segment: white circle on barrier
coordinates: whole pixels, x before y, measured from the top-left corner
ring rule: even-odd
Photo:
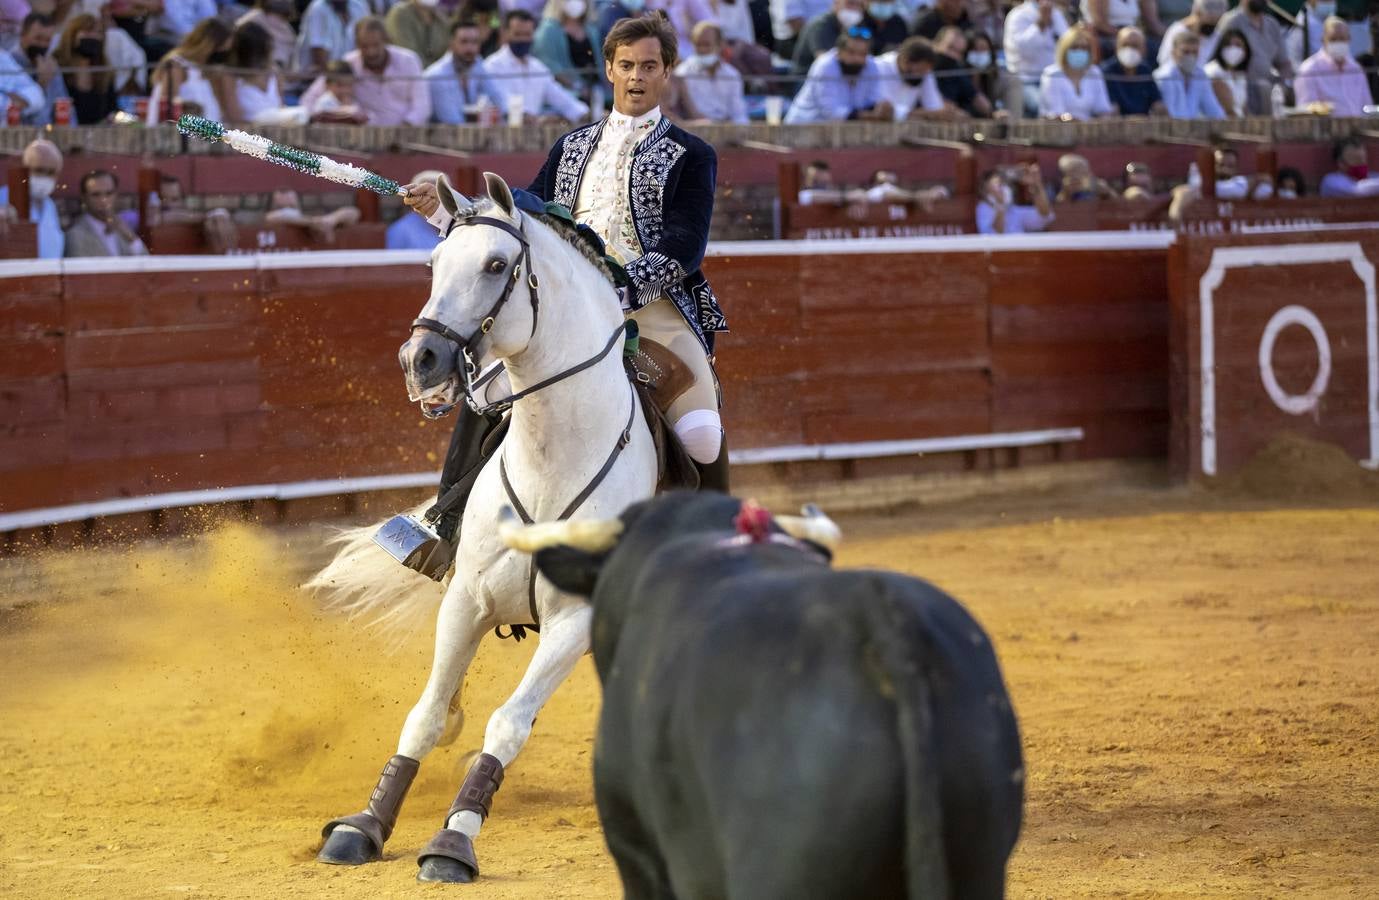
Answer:
[[[1312,411],[1328,387],[1332,364],[1329,340],[1321,321],[1310,309],[1299,305],[1289,305],[1278,310],[1267,323],[1260,342],[1258,356],[1260,372],[1265,390],[1276,405],[1287,413],[1299,415]],[[1302,395],[1289,394],[1280,386],[1274,371],[1272,357],[1278,334],[1286,327],[1294,324],[1302,326],[1311,334],[1318,351],[1318,370],[1309,389]]]

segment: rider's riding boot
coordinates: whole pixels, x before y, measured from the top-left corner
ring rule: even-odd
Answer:
[[[700,490],[716,490],[725,493],[729,493],[729,455],[725,432],[721,440],[719,453],[715,460],[709,463],[700,463],[696,460],[694,464],[700,475]]]
[[[443,466],[436,504],[444,507],[434,527],[440,536],[453,543],[474,479],[479,469],[487,458],[483,453],[483,444],[498,422],[497,417],[489,417],[475,412],[464,402],[457,405],[457,418]],[[446,495],[463,483],[451,497]]]

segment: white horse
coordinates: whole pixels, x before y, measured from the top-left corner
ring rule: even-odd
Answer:
[[[496,530],[500,510],[509,504],[537,521],[561,518],[586,487],[593,487],[569,519],[615,518],[627,505],[653,495],[658,472],[654,448],[622,361],[623,314],[607,271],[568,229],[517,208],[506,182],[485,172],[487,199],[471,202],[440,179],[437,193],[456,223],[432,256],[432,293],[400,354],[411,395],[430,411],[456,403],[469,384],[464,361],[502,360],[516,399],[502,448],[478,476],[463,516],[455,568],[438,611],[433,668],[421,698],[406,718],[395,756],[390,759],[365,811],[329,822],[319,860],[354,865],[379,859],[420,761],[443,739],[457,736],[462,719],[458,692],[482,637],[497,626],[531,623],[534,609],[540,625],[540,643],[515,693],[489,718],[483,746],[441,828],[419,855],[419,880],[469,882],[479,873],[473,846],[503,773],[525,745],[537,714],[589,647],[591,610],[584,599],[563,593],[535,575],[530,558],[507,549]],[[373,527],[347,532],[337,558],[307,586],[369,606],[387,597],[386,587],[421,581],[372,544]]]

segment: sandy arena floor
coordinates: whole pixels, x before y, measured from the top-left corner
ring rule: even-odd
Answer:
[[[446,891],[472,898],[600,898],[621,896],[593,811],[589,765],[598,687],[587,658],[542,715],[534,738],[510,773],[478,846],[484,880],[467,888],[416,885],[413,855],[440,821],[489,712],[515,683],[531,647],[488,640],[466,684],[468,723],[458,743],[428,758],[383,863],[350,871],[311,862],[323,821],[361,807],[428,670],[431,636],[421,634],[396,656],[382,656],[379,642],[319,614],[292,587],[302,574],[294,560],[311,533],[229,528],[199,541],[1,561],[0,674],[0,895],[7,897],[415,897]],[[886,566],[925,576],[967,603],[995,639],[1022,723],[1029,775],[1026,827],[1010,870],[1012,897],[1375,897],[1379,884],[1379,508],[1269,511],[1155,499],[1089,501],[1053,497],[1027,502],[1004,520],[1002,500],[954,513],[917,512],[851,521],[841,564]]]

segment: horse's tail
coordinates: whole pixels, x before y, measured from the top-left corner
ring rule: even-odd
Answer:
[[[382,523],[369,526],[338,529],[327,545],[337,548],[333,559],[303,586],[320,600],[324,609],[343,614],[352,621],[360,621],[369,629],[390,640],[397,648],[412,634],[432,624],[448,580],[438,583],[401,564],[374,542],[373,537]],[[429,500],[410,512],[418,515],[432,504]]]

